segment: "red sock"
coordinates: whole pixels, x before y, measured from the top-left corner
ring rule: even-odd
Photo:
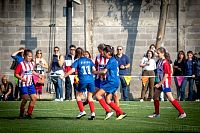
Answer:
[[[88,101],[91,113],[94,112],[94,102],[92,101]]]
[[[99,102],[103,108],[104,108],[106,112],[111,112],[104,99],[103,98],[99,100]]]
[[[24,114],[25,109],[24,106],[21,105],[20,108],[20,116],[23,116]]]
[[[183,115],[184,111],[180,105],[177,101],[178,100],[175,100],[171,102],[174,107],[178,110],[181,115],[182,113]]]
[[[31,106],[29,105],[27,113],[29,114],[27,115],[32,115],[32,113],[34,106]]]
[[[120,114],[119,112],[116,112],[116,113],[117,118]]]
[[[83,112],[84,111],[84,107],[82,101],[77,101],[78,109],[79,107],[80,112]]]
[[[120,114],[123,114],[123,111],[113,102],[112,102],[109,104],[111,108]]]
[[[159,112],[159,107],[160,105],[159,100],[154,100],[154,102],[155,114],[157,114],[158,116]]]

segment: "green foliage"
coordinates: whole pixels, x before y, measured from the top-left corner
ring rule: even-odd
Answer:
[[[34,109],[33,115],[33,119],[18,119],[18,117],[20,102],[0,102],[0,133],[28,132],[47,133],[65,132],[69,133],[71,132],[75,133],[77,132],[94,133],[98,132],[102,133],[107,132],[113,133],[122,132],[124,133],[129,132],[177,132],[196,132],[200,131],[200,121],[199,117],[200,107],[200,102],[181,102],[181,104],[185,110],[187,114],[187,118],[183,119],[177,119],[178,113],[172,105],[168,102],[161,102],[161,117],[158,119],[150,119],[146,117],[154,111],[153,102],[144,102],[142,103],[133,101],[129,102],[121,102],[121,107],[128,115],[125,119],[118,121],[115,120],[115,116],[108,120],[104,121],[105,113],[99,103],[95,102],[96,119],[92,121],[87,121],[87,116],[77,121],[76,116],[79,112],[77,107],[76,102],[65,102],[43,101],[38,101]],[[89,115],[89,109],[88,104],[85,108],[86,111]]]

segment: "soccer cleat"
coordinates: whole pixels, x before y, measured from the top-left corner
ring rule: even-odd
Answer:
[[[104,120],[106,120],[110,118],[113,114],[115,112],[107,112]]]
[[[95,113],[93,113],[95,112],[91,113],[89,118],[87,119],[90,120],[94,120],[95,118]]]
[[[126,117],[127,115],[128,114],[124,113],[120,115],[116,118],[116,120],[120,120]]]
[[[181,114],[177,117],[180,119],[182,119],[186,117],[186,113],[182,113],[184,114]]]
[[[79,119],[87,114],[86,113],[84,110],[82,113],[81,111],[77,117],[77,119]]]
[[[142,99],[140,99],[140,102],[144,102],[144,100]]]
[[[19,117],[17,118],[19,119],[23,119],[24,117],[24,115],[20,113]]]
[[[153,114],[148,116],[148,118],[160,118],[160,114],[154,114],[156,113]]]
[[[32,119],[32,115],[28,114],[26,114],[25,117],[27,119]]]
[[[154,99],[149,100],[152,102],[154,102]]]

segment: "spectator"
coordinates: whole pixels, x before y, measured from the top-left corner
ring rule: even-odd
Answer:
[[[117,54],[115,55],[115,59],[118,61],[119,73],[120,80],[122,88],[122,98],[124,101],[128,101],[129,99],[129,91],[128,86],[125,80],[124,76],[128,75],[127,74],[127,69],[130,68],[130,64],[129,59],[127,55],[123,54],[123,48],[122,46],[118,46],[117,49]]]
[[[177,57],[177,58],[174,63],[174,67],[173,65],[174,71],[173,76],[175,76],[174,79],[177,91],[177,100],[180,100],[180,90],[182,82],[183,78],[184,79],[183,75],[184,77],[184,69],[185,55],[184,51],[179,51]]]
[[[51,69],[51,75],[53,80],[52,80],[55,87],[56,93],[56,97],[55,101],[63,101],[63,94],[62,81],[63,80],[59,77],[64,74],[63,67],[64,62],[64,58],[62,54],[61,56],[59,49],[60,51],[59,47],[55,46],[57,47],[54,47],[54,52],[50,67],[49,66],[49,70],[48,73]]]
[[[24,61],[23,61],[19,64],[17,66],[15,71],[15,75],[19,80],[20,93],[22,94],[22,99],[20,109],[20,113],[19,117],[22,118],[23,118],[25,110],[25,106],[30,96],[31,100],[29,104],[29,106],[26,114],[25,114],[27,118],[31,118],[32,116],[33,109],[36,102],[37,96],[36,97],[36,92],[35,88],[33,84],[33,75],[35,75],[39,76],[39,74],[34,71],[34,67],[35,65],[32,58],[32,51],[30,50],[24,50]]]
[[[153,53],[155,60],[158,56],[158,54],[157,53],[155,44],[151,44],[149,47],[149,51],[150,49]]]
[[[42,52],[41,50],[37,50],[36,53],[34,61],[35,63],[35,71],[40,74],[44,76],[42,77],[46,77],[44,75],[44,69],[48,69],[48,65],[46,61],[42,56]],[[39,97],[40,100],[42,93],[42,86],[45,84],[39,83],[36,81],[35,83],[36,93]],[[37,77],[36,79],[38,79]]]
[[[195,73],[195,69],[194,71],[195,65],[194,67],[195,63],[195,62],[193,58],[193,53],[192,51],[188,51],[187,53],[187,57],[188,57],[185,62],[184,65],[185,70],[183,71],[185,72],[184,75],[187,76],[192,76],[190,77],[185,77],[182,83],[180,93],[181,91],[180,100],[183,101],[185,100],[185,88],[187,84],[188,81],[189,83],[189,91],[188,100],[191,101],[193,100],[193,88]]]
[[[195,82],[197,90],[196,102],[197,100],[199,103],[200,99],[200,53],[199,51],[198,56],[199,57],[193,56],[195,61]]]
[[[69,54],[68,53],[65,57],[65,72],[67,72],[71,70],[71,66],[74,62],[75,58],[75,54],[76,46],[74,45],[70,45],[69,50],[70,51]],[[72,81],[70,80],[70,76],[67,76],[65,79],[65,100],[72,100]],[[74,87],[76,86],[74,83]]]
[[[89,51],[85,51],[84,54],[84,56],[92,60],[94,64],[96,62],[93,60],[91,55]]]
[[[16,60],[16,65],[17,65],[24,60],[24,57],[23,56],[25,48],[21,47],[22,48],[18,48],[20,49],[15,52],[11,54],[11,56],[14,60],[15,62]],[[21,99],[20,93],[19,89],[20,91],[18,84],[18,80],[14,75],[14,79],[16,83],[15,87],[14,96],[15,100],[19,100]],[[18,98],[18,96],[20,96],[19,99]]]
[[[155,74],[154,71],[156,68],[156,63],[154,58],[154,54],[153,51],[149,50],[148,50],[145,57],[144,56],[141,62],[140,67],[142,67],[143,71],[142,72],[142,76],[152,76],[150,77],[144,77],[142,78],[143,82],[143,85],[141,95],[141,100],[139,101],[143,102],[147,91],[147,87],[149,86],[149,97],[153,103],[154,88],[154,84],[155,76],[154,78]],[[145,82],[144,80],[145,78]]]
[[[8,79],[6,75],[3,75],[2,78],[2,84],[0,86],[0,93],[2,94],[0,94],[2,97],[0,99],[2,98],[4,101],[11,100],[13,100],[13,84],[12,83],[8,81]]]

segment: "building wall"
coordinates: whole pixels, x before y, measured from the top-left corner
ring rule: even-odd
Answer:
[[[123,46],[126,54],[130,57],[131,67],[130,74],[136,76],[141,75],[141,68],[139,68],[139,64],[143,56],[150,44],[155,43],[157,33],[160,9],[160,2],[155,1],[153,4],[147,5],[144,0],[125,0],[122,2],[119,0],[86,0],[86,5],[83,0],[81,5],[74,4],[73,11],[72,30],[73,42],[77,47],[80,46],[90,51],[94,57],[98,54],[97,47],[99,43],[105,43],[114,46],[115,48],[119,45]],[[35,54],[36,49],[41,49],[46,60],[50,57],[52,50],[48,46],[54,46],[53,40],[50,40],[50,21],[52,18],[51,11],[51,0],[0,0],[0,45],[1,49],[0,54],[0,75],[5,74],[12,76],[14,72],[9,69],[9,67],[12,61],[10,55],[20,47],[26,47],[32,49]],[[181,13],[185,15],[185,18],[179,19],[184,21],[181,26],[186,32],[181,37],[185,40],[179,45],[183,45],[185,51],[191,50],[195,52],[200,52],[200,16],[198,12],[199,11],[200,1],[196,0],[182,0],[187,3]],[[178,48],[177,45],[177,5],[176,0],[170,0],[169,12],[164,42],[162,44],[171,54],[172,60],[175,60]],[[63,7],[66,5],[65,0],[56,0],[56,12],[55,45],[61,47],[61,53],[65,55],[66,47],[66,19],[63,15]],[[133,78],[130,88],[131,88],[131,95],[135,98],[140,97],[141,85],[140,78]]]

